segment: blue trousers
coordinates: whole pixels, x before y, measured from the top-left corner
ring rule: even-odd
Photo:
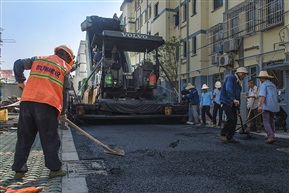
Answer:
[[[35,102],[23,101],[20,105],[20,113],[18,125],[16,149],[14,157],[14,162],[12,166],[12,170],[18,172],[28,172],[27,161],[28,157],[32,146],[35,140],[37,133],[39,132],[40,139],[44,155],[45,161],[45,166],[49,169],[55,171],[61,168],[62,164],[58,156],[60,145],[60,141],[57,129],[58,128],[57,109],[47,104],[39,103]]]

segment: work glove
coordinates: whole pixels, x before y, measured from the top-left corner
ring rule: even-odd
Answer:
[[[23,81],[22,83],[18,83],[18,89],[22,92],[23,92],[25,85],[25,83]]]
[[[64,115],[60,115],[58,119],[58,120],[63,121],[65,122],[67,119],[67,118],[66,114],[62,114]]]

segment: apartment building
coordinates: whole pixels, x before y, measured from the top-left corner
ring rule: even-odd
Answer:
[[[251,76],[247,77],[245,81],[258,74],[260,69],[267,69],[270,74],[276,77],[273,81],[282,92],[285,103],[289,101],[289,93],[284,92],[289,84],[289,56],[288,52],[289,40],[289,31],[288,27],[289,21],[289,1],[281,0],[241,0],[235,1],[221,0],[125,0],[120,8],[122,12],[121,18],[125,25],[125,29],[129,32],[158,35],[162,36],[167,41],[173,36],[178,38],[180,45],[177,50],[178,64],[179,86],[186,82],[192,82],[199,90],[201,85],[206,83],[213,89],[214,82],[218,80],[222,81],[227,74],[234,72],[238,67],[243,66],[247,68]],[[132,61],[136,63],[141,62],[144,57],[140,54],[131,54]],[[248,91],[247,84],[244,84],[244,91]],[[286,107],[288,113],[289,107]]]

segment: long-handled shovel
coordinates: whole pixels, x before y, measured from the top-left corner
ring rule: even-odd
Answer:
[[[237,113],[240,119],[241,127],[239,128],[242,128],[242,132],[239,132],[239,134],[247,134],[248,137],[250,137],[249,132],[247,131],[245,131],[243,122],[241,114],[240,107],[237,107]]]
[[[125,154],[124,150],[117,147],[113,145],[108,145],[108,146],[99,141],[91,136],[91,135],[87,133],[72,122],[68,119],[66,117],[65,121],[71,126],[75,129],[83,134],[98,145],[103,148],[105,153],[113,154],[114,155],[124,156]]]
[[[250,119],[246,121],[244,125],[245,125],[250,122],[252,121],[262,114],[262,112],[258,114]],[[241,128],[243,127],[241,126],[237,128],[236,127],[236,131],[240,129]]]
[[[253,103],[254,105],[255,98],[253,98],[253,100],[250,106],[249,111],[247,116],[247,120],[248,120],[252,111]],[[248,127],[247,124],[247,122],[243,125],[247,128]]]

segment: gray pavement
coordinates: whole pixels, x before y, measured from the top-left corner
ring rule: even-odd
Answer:
[[[278,138],[278,141],[272,145],[266,144],[263,136],[253,134],[251,138],[248,138],[244,135],[236,134],[236,138],[241,140],[241,144],[226,144],[221,142],[218,137],[219,129],[189,126],[185,125],[99,125],[88,127],[83,127],[88,133],[107,144],[114,144],[126,151],[125,157],[114,156],[103,153],[102,149],[78,132],[72,131],[76,147],[80,160],[86,163],[88,162],[103,163],[101,170],[103,172],[96,172],[90,167],[91,173],[86,175],[86,181],[88,189],[90,193],[101,192],[285,192],[289,192],[288,173],[289,166],[288,155],[288,149],[289,142],[287,133],[280,132],[280,136],[287,139]],[[175,148],[170,147],[170,144],[178,140],[179,142]]]
[[[43,192],[48,193],[57,193],[57,192],[61,193],[62,189],[61,184],[61,178],[48,179],[49,170],[44,166],[44,159],[43,152],[41,146],[39,137],[37,137],[33,145],[27,162],[29,170],[25,175],[24,181],[20,182],[13,180],[14,173],[11,169],[13,162],[14,155],[17,138],[17,131],[15,127],[15,130],[11,130],[6,131],[0,135],[0,186],[7,188],[11,188],[16,190],[19,189],[34,186],[43,188]]]
[[[68,130],[58,130],[62,141],[61,145],[60,154],[63,164],[63,169],[67,171],[67,175],[63,178],[57,177],[59,178],[49,179],[48,177],[49,171],[44,165],[44,158],[42,149],[39,137],[37,136],[34,144],[33,144],[31,152],[29,156],[28,163],[29,171],[25,175],[24,181],[20,182],[13,180],[14,172],[10,170],[13,163],[14,154],[17,137],[17,132],[16,128],[13,128],[0,134],[0,186],[7,188],[11,188],[15,190],[33,186],[43,188],[42,192],[47,193],[87,193],[88,191],[85,178],[85,175],[78,175],[77,173],[80,169],[80,167],[73,167],[79,160],[78,155],[76,151],[70,129]]]

